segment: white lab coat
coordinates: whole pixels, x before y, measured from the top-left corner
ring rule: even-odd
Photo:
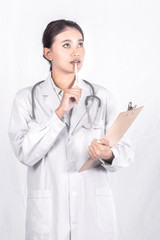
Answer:
[[[104,164],[98,167],[79,173],[77,172],[89,156],[87,150],[87,148],[93,138],[101,138],[118,114],[116,105],[112,94],[106,89],[93,83],[96,95],[100,97],[101,101],[101,108],[92,129],[84,129],[89,125],[84,102],[86,97],[91,94],[91,88],[81,79],[82,96],[78,105],[75,105],[72,112],[70,129],[57,117],[55,110],[59,105],[59,100],[51,85],[50,78],[50,74],[44,83],[36,87],[34,96],[35,100],[36,123],[31,120],[31,87],[23,89],[16,94],[13,105],[9,129],[9,135],[13,149],[19,161],[28,166],[28,191],[26,221],[26,240],[116,240],[116,218],[111,186],[110,185],[108,172],[113,171],[119,168],[128,166],[132,162],[133,156],[129,141],[123,138],[116,147],[112,148],[115,156],[112,165]],[[93,121],[96,106],[96,101],[90,104],[90,114]]]

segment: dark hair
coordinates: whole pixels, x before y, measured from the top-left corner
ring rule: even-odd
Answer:
[[[42,41],[43,44],[43,48],[51,48],[51,47],[54,42],[55,37],[60,33],[67,27],[69,27],[77,29],[82,35],[83,41],[84,39],[84,35],[82,30],[80,26],[75,22],[69,20],[61,19],[59,20],[53,21],[48,24],[43,34]],[[52,71],[52,66],[51,61],[50,61],[43,55],[44,58],[48,61],[49,61],[50,65],[50,71]]]

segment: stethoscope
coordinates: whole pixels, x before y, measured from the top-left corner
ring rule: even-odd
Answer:
[[[101,106],[101,99],[97,96],[95,95],[95,91],[93,85],[87,81],[86,80],[82,80],[91,88],[92,94],[87,96],[85,100],[85,105],[88,118],[89,126],[83,126],[87,129],[91,129],[95,122],[98,114],[98,112]],[[31,94],[32,110],[32,115],[31,117],[33,121],[36,121],[35,108],[35,100],[34,95],[36,87],[38,86],[46,80],[42,80],[44,81],[41,81],[35,84],[32,88]],[[97,102],[97,106],[96,113],[94,119],[93,123],[92,121],[91,123],[91,118],[89,112],[89,102],[92,101],[92,104],[95,99]]]

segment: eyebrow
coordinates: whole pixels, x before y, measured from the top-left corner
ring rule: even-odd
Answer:
[[[60,43],[67,42],[71,42],[71,40],[69,39],[65,39],[67,40],[64,40]],[[79,39],[78,41],[85,41],[83,39]]]

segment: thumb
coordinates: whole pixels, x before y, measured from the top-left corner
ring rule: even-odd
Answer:
[[[108,140],[104,138],[99,140],[101,141],[100,142],[105,145],[108,146],[110,146],[110,144],[109,140]]]

